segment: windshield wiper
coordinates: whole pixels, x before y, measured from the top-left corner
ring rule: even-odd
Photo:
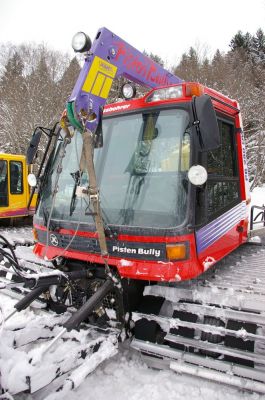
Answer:
[[[74,180],[75,183],[74,184],[73,190],[70,203],[70,215],[71,217],[74,211],[75,211],[76,201],[76,190],[78,186],[80,186],[81,177],[81,173],[79,169],[78,171],[71,173],[70,174]]]

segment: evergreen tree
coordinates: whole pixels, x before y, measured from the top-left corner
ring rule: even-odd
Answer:
[[[232,39],[230,43],[230,47],[232,51],[235,51],[239,49],[242,49],[248,52],[250,51],[250,50],[252,39],[251,35],[247,32],[246,34],[243,34],[242,31],[238,31],[237,33]]]
[[[0,45],[0,133],[2,141],[2,150],[15,153],[25,153],[29,138],[36,125],[51,127],[60,117],[68,97],[71,93],[80,70],[79,62],[76,58],[69,61],[69,57],[58,52],[51,51],[44,46],[10,46]],[[212,59],[193,47],[183,54],[178,64],[174,67],[173,72],[178,76],[187,81],[198,81],[221,92],[229,97],[237,99],[241,109],[245,131],[250,172],[253,186],[265,183],[265,164],[264,160],[265,138],[265,99],[264,95],[265,87],[265,34],[260,28],[255,35],[239,31],[230,39],[230,52],[222,53],[217,49]],[[114,80],[108,101],[117,101],[120,95],[121,86],[127,80],[120,78]],[[164,66],[163,60],[158,55],[150,53],[150,58]],[[138,86],[138,96],[143,94],[147,91]]]
[[[252,60],[255,64],[260,64],[258,65],[264,69],[265,69],[265,37],[264,32],[260,28],[256,33],[256,34],[252,39],[250,49],[250,53]]]

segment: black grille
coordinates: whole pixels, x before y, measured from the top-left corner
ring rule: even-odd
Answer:
[[[134,259],[153,260],[166,261],[165,243],[151,243],[129,242],[123,242],[115,240],[107,240],[107,245],[109,254],[116,257],[127,259],[129,258]],[[100,247],[97,239],[77,236],[73,237],[69,235],[59,234],[55,232],[50,232],[49,236],[48,245],[52,247],[68,248],[69,250],[73,250],[95,254],[100,254]],[[38,236],[39,242],[46,245],[47,236],[46,232],[38,230]],[[51,241],[51,235],[56,236],[59,245],[55,246]]]

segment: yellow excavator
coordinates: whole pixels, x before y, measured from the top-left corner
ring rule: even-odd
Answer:
[[[2,223],[4,219],[12,220],[33,215],[35,210],[37,194],[33,195],[30,202],[31,194],[30,188],[27,180],[29,173],[28,167],[26,164],[26,157],[22,155],[16,155],[12,154],[0,153],[0,218]]]

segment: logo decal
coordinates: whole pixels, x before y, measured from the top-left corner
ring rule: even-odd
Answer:
[[[58,246],[59,244],[59,242],[57,236],[53,234],[50,234],[50,241],[53,246]]]
[[[112,112],[125,110],[129,108],[130,106],[130,104],[125,104],[127,105],[116,106],[108,107],[104,108],[104,114],[108,112]]]
[[[116,245],[113,245],[112,248],[112,252],[115,253],[122,253],[129,254],[154,256],[158,259],[161,255],[161,251],[159,249],[151,248],[143,248],[139,247],[139,248],[124,247],[120,247]]]
[[[117,67],[114,65],[97,56],[95,56],[88,74],[83,85],[82,90],[86,92],[100,97],[106,99],[108,96],[112,83],[117,71]]]

